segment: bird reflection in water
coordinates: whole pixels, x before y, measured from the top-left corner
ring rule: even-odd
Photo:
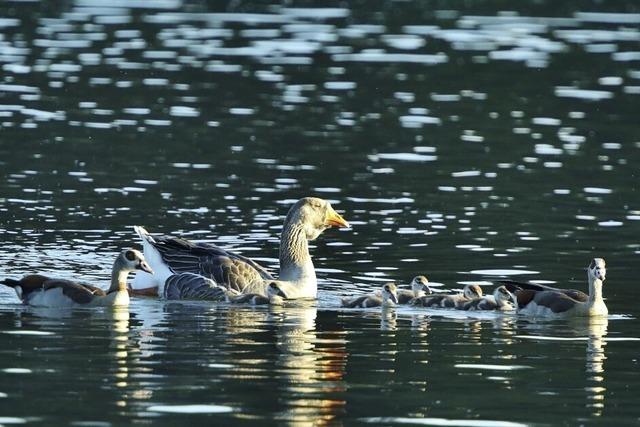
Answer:
[[[312,302],[299,302],[294,306],[270,306],[270,317],[276,328],[276,346],[280,353],[276,362],[276,367],[279,378],[284,381],[284,409],[276,416],[284,423],[294,426],[328,425],[335,423],[336,418],[344,414],[345,400],[332,397],[345,392],[343,378],[345,373],[346,359],[346,332],[333,330],[323,333],[322,340],[319,340],[316,326],[317,309]]]
[[[586,406],[590,409],[593,416],[601,416],[605,407],[605,396],[606,388],[603,386],[605,369],[604,364],[606,357],[604,349],[606,342],[604,338],[607,335],[608,321],[607,317],[597,317],[589,320],[586,332],[588,336],[586,351],[586,368],[587,380],[590,384],[586,389],[588,393],[587,397],[588,401]]]
[[[112,310],[105,311],[105,316],[113,316],[113,325],[112,329],[113,333],[113,346],[116,348],[111,352],[115,357],[117,366],[115,370],[115,388],[128,389],[129,367],[130,360],[129,353],[129,326],[130,316],[129,309],[126,305],[125,307],[117,307]],[[127,393],[122,392],[123,399],[116,401],[117,406],[123,408],[127,406],[127,401],[126,397]]]
[[[394,308],[383,307],[381,311],[380,326],[381,330],[390,331],[395,331],[397,328],[397,314]]]

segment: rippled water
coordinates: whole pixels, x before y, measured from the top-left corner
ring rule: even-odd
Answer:
[[[0,424],[23,423],[98,425],[132,423],[184,423],[185,412],[232,422],[278,421],[294,424],[371,423],[445,425],[591,424],[617,425],[637,423],[638,344],[635,269],[639,252],[640,203],[636,193],[640,146],[636,115],[640,90],[640,15],[635,5],[590,3],[509,5],[493,2],[458,10],[455,4],[437,9],[419,2],[391,2],[335,7],[291,7],[233,2],[224,7],[176,0],[126,1],[75,0],[64,4],[12,1],[0,5],[0,266],[0,278],[35,271],[105,282],[116,250],[137,243],[131,225],[217,243],[277,268],[278,233],[290,202],[309,194],[329,199],[354,228],[328,231],[311,248],[321,284],[318,306],[259,309],[136,299],[127,312],[42,311],[21,307],[13,293],[0,288]],[[406,284],[415,274],[425,274],[436,284],[458,289],[465,283],[510,277],[579,288],[586,286],[584,269],[594,255],[607,259],[605,294],[611,315],[608,322],[592,325],[567,322],[534,322],[502,315],[400,310],[390,313],[335,309],[341,295],[368,291],[391,279]]]

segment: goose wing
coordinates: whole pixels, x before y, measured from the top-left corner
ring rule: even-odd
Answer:
[[[57,288],[61,288],[63,294],[76,304],[87,304],[91,302],[96,295],[103,296],[107,294],[102,290],[93,286],[62,279],[51,279],[44,282],[43,287],[44,291]]]
[[[576,305],[579,302],[563,292],[544,291],[546,292],[537,293],[534,300],[539,306],[543,306],[548,308],[555,313],[560,313],[568,311]]]
[[[519,293],[523,291],[528,291],[541,292],[546,291],[562,293],[574,300],[581,302],[586,302],[589,298],[587,294],[581,291],[573,289],[562,289],[544,285],[525,282],[521,282],[512,280],[501,280],[496,282],[497,283],[504,286],[511,292],[517,295]],[[525,295],[529,295],[529,292],[525,292]]]
[[[199,300],[224,301],[226,293],[226,288],[217,284],[212,280],[201,275],[192,273],[183,273],[170,276],[166,281],[164,288],[164,293],[163,297],[168,300],[182,300],[186,299]]]
[[[164,262],[174,272],[178,274],[185,273],[195,273],[212,280],[218,285],[244,293],[251,292],[264,293],[264,280],[273,280],[273,276],[264,268],[251,259],[208,243],[197,243],[181,238],[169,236],[156,236],[152,237],[142,228],[138,226],[137,233],[156,249]]]

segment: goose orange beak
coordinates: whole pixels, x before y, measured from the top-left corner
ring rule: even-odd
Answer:
[[[339,214],[333,210],[331,207],[325,220],[325,225],[332,227],[345,228],[349,228],[350,224]]]

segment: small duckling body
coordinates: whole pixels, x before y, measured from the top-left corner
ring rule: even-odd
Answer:
[[[510,292],[509,292],[505,286],[500,286],[495,289],[492,295],[488,295],[483,297],[474,299],[464,304],[457,309],[471,311],[479,311],[483,310],[510,311],[515,310],[517,303],[515,296]]]
[[[267,288],[267,296],[253,293],[249,294],[240,294],[234,291],[227,291],[226,298],[227,302],[235,304],[265,305],[269,304],[276,305],[282,305],[287,297],[285,293],[277,282],[274,281],[269,284]]]
[[[426,295],[422,297],[414,299],[410,304],[414,306],[437,308],[458,308],[472,300],[477,298],[481,298],[483,294],[481,287],[475,284],[470,285],[465,285],[462,293],[456,294],[438,294]]]
[[[353,308],[367,308],[383,306],[384,307],[392,307],[398,304],[397,290],[395,285],[393,283],[389,283],[382,286],[381,297],[374,294],[361,296],[352,298],[342,298],[342,307]]]
[[[424,276],[417,276],[412,279],[411,285],[411,289],[409,290],[403,289],[397,290],[398,304],[404,305],[405,304],[410,304],[413,299],[423,297],[423,296],[432,294],[432,292],[428,285],[428,279]]]

